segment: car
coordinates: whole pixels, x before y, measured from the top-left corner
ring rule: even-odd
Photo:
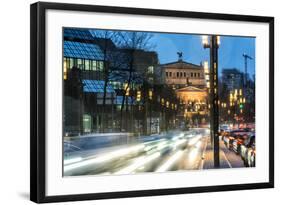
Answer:
[[[249,148],[247,154],[248,154],[246,159],[245,162],[246,166],[251,167],[255,167],[255,163],[256,155],[255,148]]]
[[[254,135],[250,132],[249,133],[241,135],[237,135],[233,141],[232,145],[232,149],[235,153],[240,154],[241,154],[241,145],[248,144],[249,144],[251,140],[252,140]]]
[[[250,136],[249,137],[247,140],[245,140],[244,144],[241,145],[241,149],[240,153],[241,157],[244,162],[245,166],[250,167],[254,167],[255,165],[256,152],[255,151],[255,136],[254,134]]]
[[[241,137],[242,136],[246,135],[249,133],[243,129],[236,129],[238,130],[233,130],[229,132],[224,135],[223,140],[225,144],[226,147],[231,150],[233,149],[233,144],[234,140],[235,140]]]
[[[219,133],[219,135],[222,141],[224,141],[224,137],[229,135],[229,134],[231,130],[228,129],[224,130],[221,129]]]

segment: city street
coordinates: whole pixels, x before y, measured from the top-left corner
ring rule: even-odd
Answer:
[[[169,171],[209,169],[213,168],[212,154],[210,146],[209,129],[192,129],[189,131],[173,131],[163,134],[133,138],[123,135],[117,136],[109,135],[103,137],[110,139],[110,144],[105,141],[98,143],[96,142],[104,138],[85,136],[80,138],[80,140],[65,142],[65,149],[64,170],[65,176],[104,174],[104,175],[111,174],[128,174],[142,172],[164,172]],[[221,156],[222,168],[243,167],[243,162],[240,157],[233,152],[228,150],[221,140]],[[95,147],[90,149],[91,140]]]

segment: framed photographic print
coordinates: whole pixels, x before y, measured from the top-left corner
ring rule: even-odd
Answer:
[[[64,201],[116,198],[248,189],[274,188],[274,17],[219,14],[195,12],[54,3],[39,3],[31,4],[31,182],[31,200],[38,203]]]

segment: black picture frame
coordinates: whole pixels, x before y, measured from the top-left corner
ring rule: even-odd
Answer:
[[[261,16],[237,15],[210,13],[164,10],[137,8],[114,7],[106,6],[75,4],[55,3],[39,2],[31,5],[30,10],[30,61],[31,65],[30,72],[30,161],[30,199],[35,202],[39,203],[68,201],[85,200],[91,200],[115,198],[150,196],[159,195],[182,194],[202,192],[210,192],[251,189],[274,188],[274,18]],[[269,25],[269,106],[269,182],[233,185],[208,186],[187,188],[176,188],[152,190],[129,191],[119,192],[97,193],[51,196],[46,196],[46,192],[45,188],[46,182],[46,168],[45,164],[46,138],[45,118],[46,114],[46,100],[45,91],[46,87],[45,72],[46,74],[45,65],[45,41],[46,11],[49,9],[57,10],[78,11],[112,13],[118,13],[132,15],[144,15],[202,19],[226,20],[254,22],[261,22]]]

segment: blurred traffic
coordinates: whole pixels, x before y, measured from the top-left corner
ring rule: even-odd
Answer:
[[[256,152],[255,141],[255,131],[254,126],[233,127],[226,125],[222,125],[220,128],[220,133],[221,139],[224,143],[226,147],[234,152],[238,155],[240,155],[246,167],[255,167]]]
[[[187,131],[181,131],[177,130],[168,132],[164,134],[157,134],[150,136],[131,137],[129,133],[117,133],[103,134],[102,138],[100,134],[96,134],[81,136],[78,138],[65,138],[64,143],[64,176],[91,175],[102,174],[106,175],[111,174],[129,174],[143,172],[162,172],[180,170],[185,170],[200,169],[200,164],[209,133],[209,129],[199,128],[197,129],[191,129]]]

